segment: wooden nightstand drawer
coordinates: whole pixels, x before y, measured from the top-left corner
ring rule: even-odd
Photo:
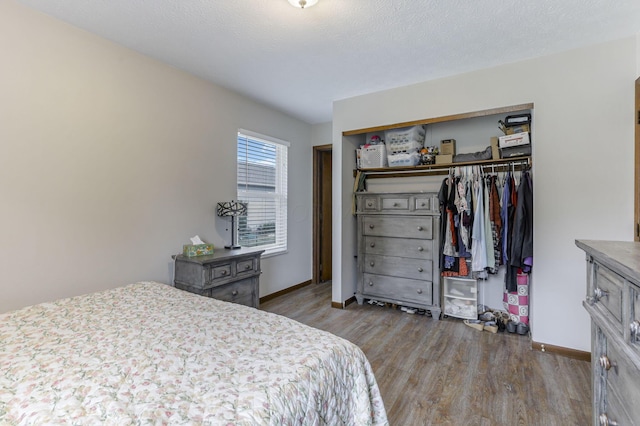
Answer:
[[[210,296],[219,300],[238,303],[242,300],[249,300],[253,294],[253,285],[252,279],[247,279],[245,280],[238,281],[221,286],[215,287],[211,289]]]
[[[236,272],[238,275],[243,274],[250,273],[254,272],[254,264],[253,259],[247,259],[249,260],[241,261],[237,262],[236,267]]]
[[[211,273],[210,277],[211,281],[219,280],[231,277],[231,264],[224,264],[226,265],[216,266],[211,268]]]

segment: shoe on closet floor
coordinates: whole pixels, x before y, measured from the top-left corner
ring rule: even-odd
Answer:
[[[506,326],[507,331],[510,333],[516,333],[517,329],[517,326],[515,322],[511,321],[509,321]]]
[[[497,333],[498,329],[498,327],[495,321],[489,321],[484,323],[484,331],[488,331],[492,333]]]
[[[529,329],[528,325],[524,323],[520,322],[522,323],[518,323],[516,331],[517,331],[517,334],[521,335],[525,335],[528,333]]]
[[[484,323],[478,320],[464,320],[464,324],[468,326],[477,330],[482,331],[484,328]]]

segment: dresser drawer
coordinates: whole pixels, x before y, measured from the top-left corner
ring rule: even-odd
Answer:
[[[415,210],[431,210],[431,198],[429,197],[419,197],[415,198]]]
[[[601,374],[604,373],[606,378],[606,409],[611,418],[619,422],[619,424],[632,424],[630,423],[620,423],[620,419],[623,414],[628,414],[631,418],[640,419],[640,404],[638,404],[638,383],[640,383],[640,372],[630,359],[616,344],[612,338],[608,338],[606,353],[601,355],[595,360],[598,364]],[[624,411],[620,408],[614,407],[618,401],[621,407],[625,407]]]
[[[615,424],[621,426],[634,425],[638,424],[632,419],[636,419],[639,417],[630,417],[625,408],[629,408],[628,402],[623,402],[614,391],[608,390],[607,393],[607,407],[604,411],[597,413],[595,417],[598,419],[598,424],[607,424],[611,425]],[[635,404],[634,400],[633,404]]]
[[[622,292],[624,281],[622,277],[611,271],[607,268],[599,264],[594,264],[595,270],[592,296],[595,304],[601,306],[611,313],[619,324],[622,320]]]
[[[376,254],[392,254],[395,256],[429,260],[433,259],[433,244],[431,240],[424,240],[384,237],[370,236],[364,238],[364,245],[363,249],[365,253]]]
[[[238,303],[251,298],[253,294],[253,279],[247,279],[234,282],[228,284],[212,288],[209,296],[219,300]]]
[[[239,261],[236,264],[236,274],[239,275],[253,273],[254,271],[254,263],[253,259],[247,259],[249,260]]]
[[[231,277],[231,263],[221,265],[212,267],[211,266],[210,273],[210,279],[213,283],[217,280],[223,280],[227,278]]]
[[[382,210],[409,210],[409,198],[405,197],[398,198],[382,198]]]
[[[409,279],[369,274],[364,273],[364,295],[368,297],[379,297],[401,304],[408,302],[412,302],[424,305],[433,305],[433,287],[431,282]]]
[[[428,216],[419,216],[415,217],[403,216],[364,216],[362,219],[363,235],[381,236],[405,238],[428,239],[433,239],[432,218]]]
[[[379,210],[378,205],[379,207],[379,197],[377,196],[370,196],[368,197],[364,196],[360,198],[361,202],[359,207],[361,211],[370,212],[374,212]]]
[[[415,259],[399,257],[366,254],[364,260],[364,272],[373,274],[388,275],[399,277],[415,279],[429,281],[433,281],[432,268],[432,262],[428,260]]]

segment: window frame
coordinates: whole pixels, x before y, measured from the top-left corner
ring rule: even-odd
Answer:
[[[257,245],[253,246],[243,246],[241,240],[242,233],[238,229],[238,239],[241,246],[245,247],[265,250],[262,257],[267,257],[287,253],[288,249],[288,160],[290,143],[286,141],[245,129],[239,128],[236,137],[236,196],[239,201],[245,201],[248,196],[274,200],[275,216],[275,243]],[[241,138],[272,145],[276,148],[276,168],[275,173],[274,192],[253,191],[241,188],[240,175],[240,164],[249,164],[248,157],[241,163],[239,155],[240,143]],[[249,172],[246,172],[246,186],[257,181],[249,181]],[[279,158],[283,153],[285,158]]]

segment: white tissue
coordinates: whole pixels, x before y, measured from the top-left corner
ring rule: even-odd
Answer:
[[[191,238],[190,239],[193,245],[196,245],[205,244],[200,238],[197,234],[196,236],[195,236]]]

